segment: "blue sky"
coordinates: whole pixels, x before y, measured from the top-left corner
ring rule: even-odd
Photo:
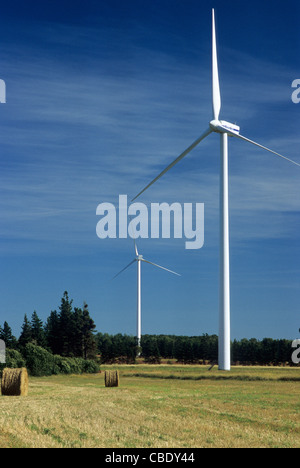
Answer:
[[[6,320],[18,337],[25,313],[30,317],[35,309],[42,320],[46,320],[51,310],[58,309],[63,292],[67,290],[78,308],[85,300],[100,332],[136,334],[136,271],[133,267],[115,280],[110,279],[134,258],[132,239],[100,240],[96,235],[96,208],[102,201],[117,204],[119,194],[134,196],[206,129],[211,118],[211,9],[215,7],[222,101],[221,118],[239,124],[243,135],[300,162],[300,106],[291,102],[292,81],[300,77],[299,1],[286,0],[234,1],[148,0],[56,1],[48,2],[28,1],[2,2],[0,20],[0,78],[6,81],[7,104],[0,104],[0,265],[1,325]],[[294,339],[298,336],[300,293],[299,239],[300,223],[299,168],[244,142],[230,139],[231,338],[269,337]],[[148,205],[153,202],[205,203],[205,243],[203,249],[191,251],[184,249],[184,239],[142,239],[137,243],[145,258],[182,273],[180,278],[143,264],[143,306],[142,333],[195,335],[218,333],[218,226],[219,138],[212,134],[138,200]]]

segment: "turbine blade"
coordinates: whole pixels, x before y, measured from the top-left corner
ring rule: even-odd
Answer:
[[[137,260],[135,259],[131,262],[124,268],[112,278],[112,280],[116,278],[118,276],[129,267]]]
[[[167,271],[178,276],[182,276],[181,275],[173,271],[161,266],[147,260],[143,259],[140,259],[143,261],[159,268]]]
[[[212,11],[212,93],[213,115],[213,120],[219,120],[219,116],[221,108],[221,98],[219,80],[218,64],[217,51],[216,36],[215,19],[214,8]]]
[[[250,143],[263,149],[280,157],[300,167],[300,163],[299,163],[284,156],[270,149],[255,142],[239,134],[233,133],[234,132],[229,132],[231,135],[241,139]]]
[[[144,192],[153,184],[159,179],[168,171],[182,159],[190,152],[205,138],[213,131],[209,129],[203,134],[190,146],[178,157],[168,166],[153,180],[137,195],[131,200],[133,201],[136,199]]]
[[[137,258],[139,254],[138,252],[137,245],[135,239],[134,240],[133,238],[134,242],[135,251]]]
[[[131,238],[133,239],[134,245],[136,256],[137,258],[139,254],[138,251],[135,236],[134,238],[134,233],[132,232]]]

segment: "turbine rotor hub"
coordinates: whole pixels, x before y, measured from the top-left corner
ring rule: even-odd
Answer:
[[[212,120],[209,125],[210,125],[211,130],[218,133],[229,133],[229,137],[231,133],[239,134],[240,130],[240,127],[235,124],[226,121]]]

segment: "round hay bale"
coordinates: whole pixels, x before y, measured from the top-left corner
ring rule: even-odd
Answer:
[[[117,371],[105,371],[105,386],[108,387],[118,387],[119,385],[119,372]]]
[[[1,391],[2,395],[17,396],[28,396],[28,373],[26,368],[19,368],[13,369],[9,368],[5,368],[3,371],[1,385]]]

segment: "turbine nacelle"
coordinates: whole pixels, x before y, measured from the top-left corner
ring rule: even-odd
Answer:
[[[225,121],[221,120],[212,120],[209,125],[211,130],[218,133],[228,133],[230,137],[232,132],[233,133],[239,135],[240,129],[240,127],[232,123]]]

